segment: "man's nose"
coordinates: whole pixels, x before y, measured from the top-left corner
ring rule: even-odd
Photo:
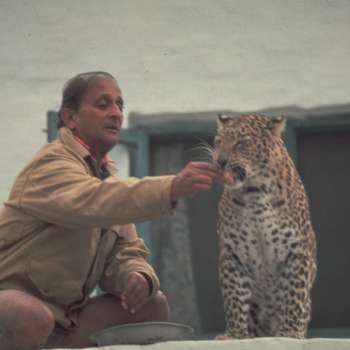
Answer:
[[[116,104],[114,104],[111,110],[111,117],[115,117],[114,118],[122,120],[123,118],[123,110]]]

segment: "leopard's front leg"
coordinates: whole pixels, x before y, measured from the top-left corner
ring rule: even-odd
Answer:
[[[311,312],[311,290],[314,278],[315,270],[315,262],[304,254],[292,253],[289,257],[288,261],[281,275],[280,279],[278,295],[280,296],[279,301],[280,302],[278,315],[279,327],[276,336],[299,338],[304,338],[306,334]]]
[[[226,250],[222,256],[220,262],[219,274],[224,303],[226,326],[225,336],[231,337],[237,339],[241,339],[250,337],[248,329],[249,305],[249,301],[251,298],[251,279],[246,275],[244,267],[238,257],[230,250]]]

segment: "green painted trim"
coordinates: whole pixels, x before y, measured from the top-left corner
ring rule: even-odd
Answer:
[[[57,128],[58,122],[58,116],[57,112],[53,111],[48,111],[47,114],[47,141],[50,142],[51,142],[57,138],[58,130],[58,126]]]
[[[131,164],[130,173],[131,176],[142,177],[149,175],[150,159],[149,149],[150,147],[149,135],[144,131],[141,130],[123,129],[121,133],[121,143],[125,145],[129,149],[130,155],[130,166]]]

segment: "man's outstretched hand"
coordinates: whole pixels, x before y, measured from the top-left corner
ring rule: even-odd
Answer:
[[[177,174],[173,181],[171,189],[171,201],[174,202],[183,197],[191,196],[195,194],[200,191],[204,191],[208,190],[212,187],[215,182],[223,183],[223,176],[222,172],[218,167],[211,163],[205,162],[194,161],[187,164],[186,167]]]

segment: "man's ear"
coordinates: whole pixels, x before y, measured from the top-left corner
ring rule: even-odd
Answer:
[[[72,109],[66,108],[65,107],[61,113],[61,118],[65,126],[72,130],[74,130],[75,129],[77,125],[76,116],[75,112]]]

